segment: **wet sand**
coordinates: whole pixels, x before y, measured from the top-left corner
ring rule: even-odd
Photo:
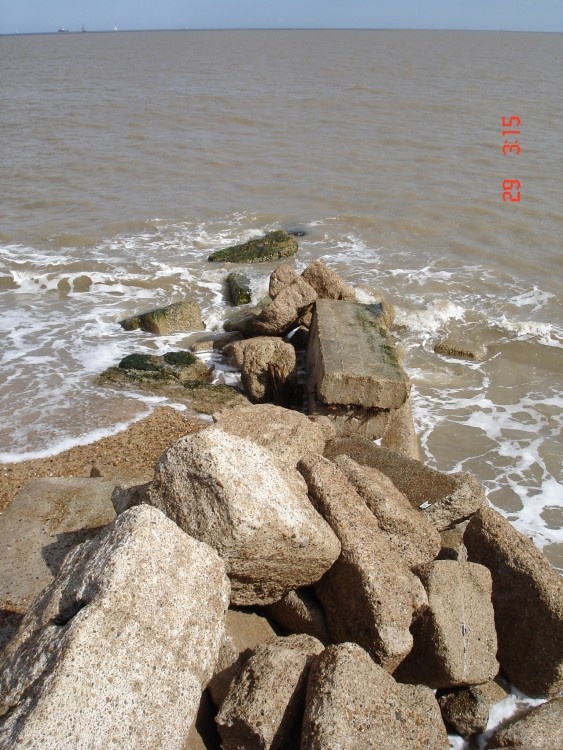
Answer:
[[[171,408],[158,407],[146,418],[131,425],[127,430],[88,445],[74,447],[55,456],[8,464],[0,464],[0,512],[6,509],[22,486],[32,478],[50,476],[65,476],[90,477],[93,468],[102,476],[117,483],[130,482],[137,479],[141,482],[151,480],[156,462],[165,449],[185,434],[195,432],[208,426],[210,422]]]

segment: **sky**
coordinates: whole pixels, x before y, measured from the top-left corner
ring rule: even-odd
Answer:
[[[117,29],[282,28],[407,28],[550,31],[563,32],[563,0],[57,0],[0,0],[0,33],[21,33],[52,32],[61,27],[77,32],[83,25],[88,31]]]

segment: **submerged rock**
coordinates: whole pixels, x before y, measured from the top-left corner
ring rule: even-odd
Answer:
[[[123,358],[117,367],[110,367],[97,378],[100,384],[123,388],[136,388],[173,399],[186,405],[197,412],[210,415],[222,408],[249,403],[248,399],[233,387],[220,384],[212,384],[213,368],[206,365],[189,351],[169,352],[161,356],[136,353]]]
[[[120,321],[121,328],[128,331],[139,329],[159,335],[166,335],[175,332],[205,330],[205,325],[201,318],[201,310],[197,303],[189,301],[182,301],[135,316]]]
[[[455,341],[446,339],[437,343],[434,347],[434,352],[443,356],[461,358],[479,362],[484,360],[486,356],[486,351],[484,348],[476,347]]]
[[[208,260],[212,262],[262,262],[278,260],[295,254],[298,250],[298,244],[294,237],[282,230],[275,230],[260,238],[251,239],[244,243],[216,251],[209,256]]]

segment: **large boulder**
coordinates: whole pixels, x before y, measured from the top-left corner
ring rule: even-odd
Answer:
[[[352,302],[356,300],[355,290],[348,284],[342,280],[340,276],[330,268],[322,260],[317,260],[308,266],[302,274],[302,276],[308,284],[314,288],[317,294],[320,299],[327,299],[342,300]]]
[[[563,688],[563,581],[542,553],[538,551],[531,541],[515,529],[503,516],[491,509],[483,509],[474,515],[467,527],[464,538],[470,560],[486,566],[491,571],[493,583],[492,595],[498,639],[498,658],[510,681],[528,695],[535,697],[556,696]]]
[[[448,739],[435,698],[427,687],[399,685],[386,671],[376,664],[362,648],[351,642],[335,646],[330,646],[314,660],[309,673],[301,742],[301,750],[414,750],[448,750]]]
[[[190,535],[213,546],[225,560],[232,585],[232,603],[239,605],[268,604],[278,600],[288,591],[317,581],[339,556],[340,544],[330,527],[312,506],[300,482],[291,478],[295,473],[277,463],[272,453],[249,440],[231,435],[216,426],[181,439],[168,449],[159,460],[149,494],[151,503],[162,510]]]
[[[273,300],[283,288],[293,283],[298,279],[299,275],[290,264],[284,264],[277,267],[271,274],[269,282],[269,295]]]
[[[415,614],[427,604],[426,594],[419,580],[409,570],[399,555],[391,547],[382,533],[374,516],[337,466],[322,457],[310,454],[297,465],[306,480],[314,504],[331,526],[341,543],[342,551],[338,560],[315,587],[326,614],[329,636],[333,642],[353,641],[365,648],[376,661],[389,671],[393,671],[412,648],[412,636],[409,629]]]
[[[361,437],[350,436],[337,438],[326,445],[325,456],[332,459],[341,454],[346,454],[358,463],[378,469],[390,478],[393,483],[409,500],[414,507],[423,509],[424,514],[439,531],[447,528],[468,518],[479,509],[488,506],[483,487],[473,475],[467,472],[447,474],[435,470],[412,458],[379,446]]]
[[[304,707],[308,671],[313,658],[324,650],[323,644],[308,635],[293,635],[286,637],[276,637],[258,647],[247,661],[239,675],[234,679],[217,715],[216,720],[224,750],[265,750],[269,748],[295,747],[299,739],[300,722]]]
[[[490,750],[505,748],[512,750],[561,750],[563,746],[563,696],[551,700],[533,709],[525,715],[504,726],[491,737],[487,746]]]
[[[417,572],[425,587],[428,597],[428,607],[412,626],[414,645],[411,652],[397,670],[395,676],[403,682],[424,684],[432,688],[440,688],[485,683],[497,675],[499,667],[496,657],[497,643],[491,595],[492,582],[489,571],[481,565],[450,560],[440,560],[418,567]]]
[[[128,331],[139,329],[159,335],[166,335],[177,332],[204,330],[205,326],[201,318],[201,310],[197,303],[185,300],[152,310],[120,321],[121,328]]]
[[[219,412],[213,415],[214,420],[223,431],[248,439],[270,450],[280,462],[294,468],[305,453],[311,451],[322,453],[326,441],[323,427],[309,419],[302,413],[271,404],[259,404],[236,407]]]
[[[271,400],[288,400],[291,391],[294,387],[296,382],[296,357],[295,350],[292,345],[272,336],[261,336],[231,343],[225,347],[224,354],[232,364],[241,368],[241,381],[249,396],[250,400],[256,403]]]
[[[10,505],[2,514],[0,526],[0,611],[24,615],[43,588],[52,581],[68,552],[75,546],[95,536],[117,517],[111,499],[115,485],[111,482],[95,478],[48,477],[31,480],[23,487]],[[0,642],[10,635],[15,616],[0,619]]]
[[[436,557],[440,549],[441,542],[439,533],[433,525],[427,520],[419,509],[414,508],[405,496],[399,492],[388,477],[376,469],[358,464],[347,456],[341,454],[334,462],[341,469],[377,519],[379,527],[390,545],[401,557],[407,566],[411,567],[431,561]]]
[[[223,562],[211,548],[188,537],[156,509],[141,505],[124,513],[98,537],[69,552],[57,576],[34,603],[5,652],[0,671],[0,748],[33,747],[45,750],[104,750],[111,747],[126,750],[182,749],[198,707],[202,690],[213,671],[223,633],[230,588]]]
[[[261,237],[251,239],[244,243],[215,251],[207,259],[212,262],[224,262],[245,263],[273,261],[294,255],[298,250],[298,244],[294,237],[283,230],[274,230]]]

